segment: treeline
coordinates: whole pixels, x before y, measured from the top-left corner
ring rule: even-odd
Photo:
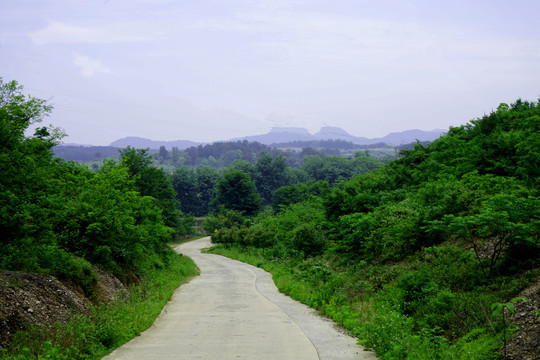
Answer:
[[[369,144],[365,145],[355,144],[351,141],[336,139],[329,139],[327,140],[294,141],[283,143],[277,143],[271,144],[271,147],[276,148],[297,148],[332,149],[336,150],[365,149],[388,148],[393,149],[394,147],[390,145],[383,143]]]
[[[125,282],[133,282],[149,268],[166,266],[172,252],[166,243],[176,235],[191,231],[190,217],[185,217],[179,209],[173,187],[164,171],[150,166],[151,158],[145,151],[128,148],[121,151],[121,161],[107,161],[96,174],[83,166],[55,158],[51,149],[64,136],[60,130],[49,127],[37,127],[33,136],[24,136],[27,129],[47,116],[52,108],[43,100],[24,96],[21,87],[14,81],[5,83],[0,80],[0,213],[0,270],[12,270],[48,273],[72,281],[90,297],[96,278],[91,263],[110,271]]]
[[[184,213],[196,216],[202,216],[219,210],[220,206],[250,214],[257,212],[265,207],[270,205],[276,209],[284,205],[285,187],[300,184],[304,186],[322,181],[325,187],[332,186],[338,182],[377,168],[384,163],[378,160],[360,153],[356,156],[347,158],[338,156],[307,156],[301,169],[291,167],[283,155],[273,156],[268,152],[262,150],[254,164],[245,160],[236,160],[220,174],[215,170],[209,167],[199,167],[195,169],[185,167],[175,170],[171,176],[172,183],[177,195],[181,209]]]
[[[78,161],[85,162],[99,160],[105,158],[119,158],[118,148],[110,146],[67,146],[62,145],[58,146],[54,146],[52,149],[55,155],[60,158],[67,161]]]
[[[169,151],[164,145],[157,149],[147,149],[153,160],[152,166],[160,167],[169,172],[179,168],[188,168],[195,169],[201,167],[208,167],[221,172],[236,161],[246,161],[253,164],[257,163],[260,153],[268,153],[274,157],[281,155],[286,159],[288,165],[294,168],[302,168],[307,157],[316,156],[322,157],[333,156],[351,157],[358,153],[373,157],[382,161],[386,161],[394,159],[397,153],[392,146],[383,144],[361,145],[356,145],[350,142],[342,140],[331,140],[301,141],[268,146],[257,142],[250,142],[245,141],[218,142],[210,144],[194,146],[184,150],[174,147]],[[59,145],[52,148],[55,155],[67,161],[74,161],[83,162],[96,172],[102,164],[104,158],[119,159],[119,148],[108,146],[85,146]]]
[[[213,242],[231,249],[243,249],[244,253],[234,255],[259,254],[253,262],[272,270],[281,290],[319,309],[347,327],[383,359],[495,359],[506,355],[508,340],[516,330],[511,326],[515,303],[526,299],[511,299],[539,275],[540,235],[540,104],[519,100],[510,106],[502,103],[496,111],[461,127],[450,128],[448,133],[426,146],[418,144],[412,149],[403,151],[402,157],[374,171],[340,182],[333,188],[301,184],[278,189],[281,206],[246,217],[236,208],[225,209],[208,220],[206,228],[220,230],[212,236]]]
[[[352,147],[340,147],[341,142],[332,140],[313,142],[321,147],[310,147],[307,143],[299,150],[293,146],[289,148],[277,148],[254,142],[248,142],[244,140],[235,142],[220,142],[188,148],[183,151],[173,147],[169,152],[164,146],[160,147],[159,151],[152,154],[156,162],[156,166],[161,166],[171,171],[178,168],[189,168],[208,167],[220,172],[238,161],[245,161],[255,165],[261,153],[268,153],[273,157],[282,156],[291,168],[301,168],[308,157],[317,156],[323,158],[327,156],[336,156],[349,157],[359,153],[376,158],[382,161],[394,158],[393,147],[382,145],[373,149],[373,151],[366,151],[367,147],[358,147],[351,143]]]

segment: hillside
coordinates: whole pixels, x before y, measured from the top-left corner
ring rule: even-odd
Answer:
[[[402,152],[402,157],[366,174],[343,181],[325,191],[302,184],[277,189],[281,204],[273,214],[264,212],[245,221],[232,212],[224,212],[208,221],[219,231],[212,235],[213,242],[219,245],[216,252],[256,264],[272,272],[280,290],[320,310],[349,329],[383,359],[536,359],[540,356],[540,329],[537,318],[540,302],[540,104],[518,100],[512,105],[501,104],[496,111],[460,127],[453,128],[427,146],[419,144]]]

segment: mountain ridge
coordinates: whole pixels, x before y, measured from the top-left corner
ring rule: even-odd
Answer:
[[[383,137],[375,138],[360,137],[352,135],[343,129],[338,127],[324,126],[318,132],[311,134],[307,129],[298,127],[273,127],[268,133],[264,134],[248,136],[219,141],[214,142],[249,141],[268,145],[298,141],[329,140],[346,140],[358,145],[367,145],[381,143],[396,146],[413,142],[418,141],[422,142],[435,140],[447,130],[437,129],[427,131],[425,130],[414,129],[398,132],[392,132]],[[121,148],[132,146],[138,148],[148,148],[158,150],[162,145],[169,150],[176,146],[180,151],[193,146],[203,145],[207,143],[185,140],[161,141],[138,137],[125,137],[112,142],[109,146]]]
[[[309,133],[306,129],[300,128],[274,127],[267,134],[249,136],[232,139],[235,140],[241,140],[256,141],[266,145],[296,141],[327,140],[346,140],[358,145],[368,145],[378,143],[385,143],[390,145],[397,146],[417,141],[433,141],[447,131],[440,129],[428,130],[430,131],[415,129],[390,133],[383,137],[375,138],[358,137],[350,134],[341,128],[326,126],[314,134]],[[304,130],[300,133],[299,129]]]

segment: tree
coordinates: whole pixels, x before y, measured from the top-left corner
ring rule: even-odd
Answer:
[[[167,149],[162,144],[159,149],[159,157],[161,161],[162,162],[168,159],[169,159],[169,153]]]
[[[260,194],[263,198],[266,204],[270,203],[273,194],[275,190],[290,183],[289,168],[285,157],[281,155],[274,158],[267,152],[263,151],[260,154],[255,167],[255,183]]]
[[[202,216],[207,214],[210,210],[210,205],[211,201],[215,198],[216,194],[216,187],[218,182],[220,178],[219,174],[213,169],[208,167],[199,167],[196,171],[197,195],[197,205],[196,210],[194,213],[195,216]]]
[[[40,122],[49,114],[52,108],[43,100],[23,95],[23,88],[15,81],[4,83],[0,76],[0,174],[0,234],[0,267],[8,261],[17,269],[35,267],[35,256],[32,252],[35,237],[40,236],[47,239],[49,232],[49,226],[43,220],[43,210],[40,205],[46,196],[49,184],[55,172],[51,149],[61,137],[61,132],[57,129],[45,127],[37,127],[34,136],[26,137],[25,132],[30,126]]]
[[[173,146],[171,150],[171,154],[170,155],[173,166],[177,166],[176,167],[183,165],[179,163],[181,158],[181,153],[178,147],[177,146]]]
[[[540,228],[540,200],[531,196],[526,198],[507,194],[497,194],[484,201],[481,207],[477,213],[460,216],[446,215],[449,228],[457,237],[466,241],[471,245],[480,264],[487,268],[491,277],[501,257],[506,253],[512,254],[515,260],[523,260],[537,257],[540,250],[539,232]]]
[[[184,212],[196,215],[199,204],[198,193],[197,174],[192,170],[185,168],[179,168],[172,175],[171,179],[173,187],[176,192],[176,197],[179,201],[180,208]]]
[[[258,211],[262,200],[258,193],[255,185],[247,173],[237,170],[224,173],[222,179],[217,183],[216,200],[217,204],[221,205],[230,210],[240,211],[248,215],[252,215]]]
[[[163,213],[164,220],[166,225],[176,229],[182,233],[186,231],[181,221],[182,213],[178,210],[179,206],[176,198],[176,194],[170,180],[162,169],[151,167],[152,159],[150,154],[148,154],[148,149],[137,149],[130,146],[120,150],[122,165],[126,167],[130,175],[135,181],[136,188],[142,196],[150,196],[154,198],[157,204]]]
[[[148,167],[152,162],[152,156],[148,153],[149,149],[137,149],[131,146],[127,146],[126,148],[119,150],[121,157],[121,161],[123,165],[127,168],[130,175],[136,178],[140,176],[144,169]]]
[[[90,294],[97,278],[88,260],[99,265],[125,280],[135,272],[139,273],[150,267],[164,263],[171,250],[166,243],[175,231],[164,224],[163,217],[174,218],[167,211],[171,208],[167,201],[175,196],[169,191],[170,183],[161,169],[149,170],[147,157],[144,150],[126,149],[124,160],[129,166],[119,165],[113,160],[106,161],[98,173],[89,171],[86,167],[54,158],[51,148],[56,145],[62,134],[60,130],[49,127],[38,127],[33,136],[24,135],[30,125],[40,122],[52,109],[42,100],[24,96],[21,87],[16,82],[4,83],[0,77],[0,208],[0,270],[43,272],[68,280],[81,287],[86,294]],[[153,196],[140,196],[142,191]]]

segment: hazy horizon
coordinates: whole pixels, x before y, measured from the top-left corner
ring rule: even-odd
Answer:
[[[540,2],[531,0],[509,2],[498,0],[435,2],[424,0],[391,1],[357,0],[203,0],[199,1],[145,0],[72,1],[62,0],[0,0],[0,75],[4,81],[17,80],[30,95],[49,100],[55,108],[44,124],[51,123],[66,130],[65,143],[106,145],[122,137],[135,136],[165,141],[178,140],[210,142],[266,133],[273,127],[303,127],[314,133],[324,126],[340,127],[357,137],[378,138],[393,132],[415,129],[427,131],[461,125],[492,111],[502,102],[511,103],[518,99],[536,101],[540,96],[540,24],[537,20]]]
[[[175,139],[167,140],[141,136],[133,136],[127,135],[116,139],[107,144],[102,144],[80,143],[64,141],[59,145],[69,145],[82,146],[110,146],[114,143],[120,140],[131,139],[135,139],[148,140],[154,142],[160,142],[167,143],[179,141],[189,141],[202,144],[209,144],[219,142],[230,142],[239,141],[247,138],[250,141],[257,141],[248,138],[269,135],[269,134],[282,133],[282,131],[275,131],[277,130],[289,130],[294,129],[307,131],[309,135],[316,135],[322,128],[314,132],[309,132],[309,129],[298,127],[274,127],[265,133],[249,135],[248,136],[227,138],[209,141],[195,141],[187,139]],[[422,131],[427,133],[440,131],[444,132],[448,129],[432,129],[428,130],[416,129],[410,129],[402,131],[396,132],[391,132],[379,137],[365,138],[369,140],[377,140],[393,134],[399,134],[411,131]],[[346,129],[339,128],[337,129],[344,130],[349,136],[361,138],[361,136],[357,136],[346,131]],[[327,140],[338,139],[329,137],[321,140]],[[291,131],[283,131],[283,133],[291,134]],[[325,126],[328,128],[335,128],[331,126]],[[291,142],[286,140],[285,139],[284,143]],[[302,141],[301,139],[292,141]],[[316,138],[311,140],[317,140]],[[355,142],[350,140],[348,141]]]

